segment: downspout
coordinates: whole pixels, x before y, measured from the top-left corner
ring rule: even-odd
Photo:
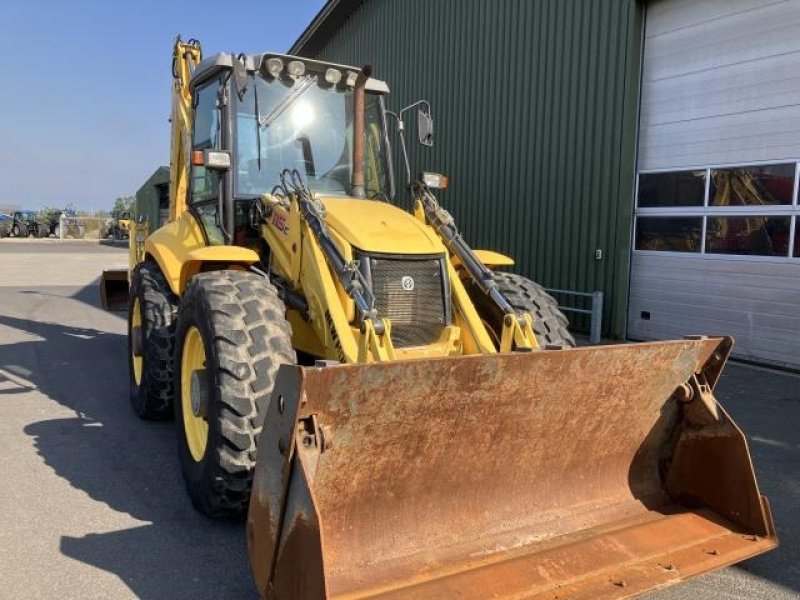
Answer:
[[[356,78],[354,89],[354,130],[353,153],[353,166],[351,180],[351,196],[362,198],[366,197],[365,187],[365,86],[372,72],[372,66],[365,65]]]

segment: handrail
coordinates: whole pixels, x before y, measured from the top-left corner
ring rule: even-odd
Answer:
[[[595,345],[600,343],[601,339],[602,326],[603,298],[604,295],[602,291],[582,292],[552,288],[544,288],[548,293],[591,298],[591,309],[585,309],[563,306],[559,302],[559,308],[564,312],[569,312],[590,315],[590,343]]]

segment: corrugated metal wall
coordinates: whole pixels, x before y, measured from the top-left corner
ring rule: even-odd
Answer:
[[[392,89],[389,106],[396,109],[422,97],[431,101],[437,138],[432,150],[412,144],[412,169],[444,171],[451,177],[451,188],[441,197],[474,248],[492,248],[516,256],[519,270],[547,286],[585,291],[600,290],[606,292],[605,333],[620,336],[624,334],[630,243],[630,225],[633,191],[642,9],[634,0],[403,0],[366,0],[318,52],[317,57],[348,64],[373,64],[376,76],[387,81]],[[595,250],[602,250],[602,260],[595,260]],[[403,171],[397,171],[401,191]]]
[[[140,188],[136,193],[136,199],[134,209],[134,218],[138,220],[142,215],[146,218],[151,228],[156,228],[163,224],[160,211],[158,186],[169,184],[169,167],[159,167]]]

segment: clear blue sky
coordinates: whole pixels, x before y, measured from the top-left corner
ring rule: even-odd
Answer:
[[[0,204],[12,203],[36,210],[43,205],[63,206],[69,201],[84,209],[110,209],[116,196],[132,195],[158,165],[168,165],[171,49],[175,36],[200,39],[207,55],[220,51],[243,52],[286,51],[322,6],[325,0],[257,0],[252,2],[151,0],[3,0],[0,6],[0,71],[5,79],[0,92],[1,137],[0,148]]]

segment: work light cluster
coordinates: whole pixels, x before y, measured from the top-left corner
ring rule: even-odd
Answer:
[[[283,73],[292,78],[296,79],[304,75],[306,71],[306,66],[304,62],[300,60],[291,60],[284,64],[284,60],[278,57],[270,57],[265,62],[265,71],[272,77],[277,78]],[[354,71],[347,71],[343,73],[341,70],[332,67],[328,67],[325,71],[324,76],[324,80],[329,84],[334,86],[339,84],[344,77],[347,86],[354,87],[358,74]]]

